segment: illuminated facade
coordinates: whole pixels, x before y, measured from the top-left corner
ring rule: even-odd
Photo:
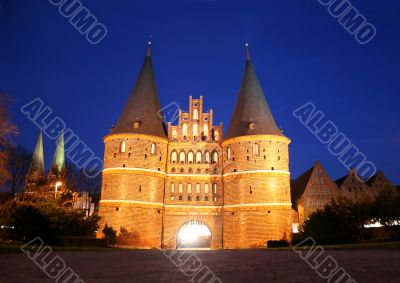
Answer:
[[[144,62],[135,86],[117,123],[104,139],[105,145],[102,191],[100,205],[101,227],[110,226],[118,232],[117,244],[138,247],[157,247],[174,248],[187,245],[193,231],[197,231],[197,242],[201,242],[201,247],[220,248],[238,248],[265,247],[267,240],[290,239],[293,214],[291,205],[288,145],[290,141],[276,125],[251,63],[247,48],[246,66],[236,106],[227,133],[223,136],[223,124],[213,125],[213,110],[203,111],[203,96],[196,99],[190,97],[188,111],[179,110],[177,126],[170,123],[166,126],[163,121],[153,73],[149,46]]]

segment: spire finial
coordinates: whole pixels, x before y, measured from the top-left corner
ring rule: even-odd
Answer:
[[[151,34],[148,39],[146,52],[146,56],[150,57],[151,55],[151,49],[150,51],[151,47],[150,49],[152,42],[151,40],[152,38]]]
[[[246,54],[246,60],[250,60],[249,45],[247,38],[247,35],[245,39]]]

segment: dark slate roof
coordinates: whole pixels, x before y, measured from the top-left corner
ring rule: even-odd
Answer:
[[[148,46],[145,59],[135,85],[121,114],[116,125],[111,130],[111,134],[124,133],[133,133],[146,134],[166,138],[166,132],[165,125],[161,116],[162,116],[161,109],[154,76],[152,61],[150,54],[150,47]],[[133,123],[135,121],[140,121],[141,123],[140,127],[134,130]]]
[[[297,202],[301,197],[302,196],[314,170],[315,166],[313,166],[295,180],[291,180],[291,199],[293,207],[293,208],[297,209]]]
[[[349,175],[346,175],[334,181],[339,189],[341,186],[344,182],[348,176]]]
[[[239,136],[252,135],[257,135],[262,134],[283,136],[282,131],[277,126],[275,122],[255,72],[251,63],[248,49],[246,50],[247,56],[245,70],[235,108],[228,130],[224,138],[226,139]],[[255,122],[255,129],[249,129],[249,122]]]

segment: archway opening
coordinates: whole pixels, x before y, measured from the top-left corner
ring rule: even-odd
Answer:
[[[177,248],[194,248],[192,249],[201,248],[211,248],[211,231],[206,224],[200,221],[189,221],[184,223],[178,231],[177,236]]]

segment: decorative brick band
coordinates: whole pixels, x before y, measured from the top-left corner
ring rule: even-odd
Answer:
[[[113,139],[122,139],[126,138],[141,139],[150,140],[156,142],[165,143],[163,144],[168,144],[168,139],[150,135],[143,134],[127,133],[121,133],[119,134],[112,134],[108,135],[103,138],[103,141],[106,142]]]
[[[120,203],[131,204],[148,205],[152,206],[163,207],[164,205],[163,203],[149,202],[143,201],[125,200],[100,200],[100,203]]]
[[[245,174],[249,174],[266,173],[272,173],[281,174],[290,175],[290,172],[285,170],[250,170],[248,171],[243,171],[227,173],[223,174],[224,177],[230,176],[232,175]]]
[[[205,174],[181,174],[171,173],[169,174],[165,174],[169,177],[194,177],[207,178],[205,179],[212,178],[222,178],[222,175],[218,174],[217,175]]]
[[[205,205],[186,205],[172,204],[168,204],[164,206],[167,207],[172,207],[189,208],[223,208],[223,206],[219,206]]]
[[[233,143],[247,141],[257,141],[261,140],[280,141],[288,144],[292,141],[290,139],[284,136],[268,135],[246,135],[248,136],[243,136],[231,138],[223,141],[221,144],[222,146],[226,146]]]
[[[242,204],[226,205],[222,206],[225,208],[238,207],[245,207],[262,206],[290,206],[293,204],[289,203],[249,203],[247,204]]]
[[[160,175],[165,175],[167,174],[163,171],[154,170],[150,169],[138,168],[117,167],[110,167],[112,168],[107,168],[103,169],[103,174],[106,173],[111,173],[109,174],[116,173],[133,173],[131,174],[141,173],[145,175],[149,175],[148,173],[153,173],[151,174],[150,175],[155,175],[153,174]]]

